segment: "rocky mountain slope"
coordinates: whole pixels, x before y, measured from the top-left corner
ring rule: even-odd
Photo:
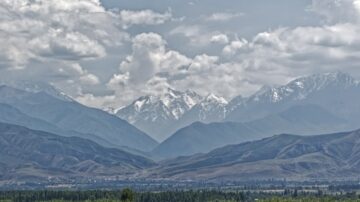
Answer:
[[[226,102],[225,98],[221,98],[214,95],[203,97],[192,91],[181,92],[169,88],[165,90],[165,92],[160,95],[149,95],[141,97],[128,106],[127,106],[116,111],[116,115],[134,125],[149,134],[160,142],[164,140],[177,130],[196,121],[212,122],[214,120],[219,120],[223,119]]]
[[[352,129],[360,124],[359,115],[360,117],[360,86],[359,81],[347,74],[339,72],[334,73],[316,74],[299,78],[285,85],[273,88],[269,87],[264,87],[250,97],[244,97],[240,96],[236,97],[228,103],[225,99],[212,94],[202,97],[195,93],[190,91],[184,93],[169,89],[164,95],[158,96],[145,96],[135,101],[130,105],[119,110],[117,115],[133,124],[161,142],[169,137],[179,129],[198,121],[205,123],[218,122],[248,122],[266,118],[270,116],[276,116],[280,113],[292,107],[303,105],[316,105],[321,107],[326,111],[341,119],[347,120],[349,126],[348,129]]]
[[[158,178],[196,180],[231,181],[249,181],[274,179],[283,180],[283,179],[304,181],[313,179],[322,180],[351,179],[360,177],[360,131],[340,133],[326,135],[314,136],[279,135],[257,141],[228,146],[214,150],[206,154],[202,154],[165,161],[158,167],[152,170],[150,176]]]
[[[62,178],[64,179],[74,177],[90,177],[114,175],[124,176],[128,176],[139,170],[155,165],[151,160],[116,149],[111,149],[103,147],[89,140],[75,137],[64,137],[45,132],[33,130],[24,127],[8,124],[0,123],[0,180],[3,181],[9,180],[22,182],[30,179],[37,180],[47,180],[54,177]]]
[[[239,97],[232,100],[228,106],[228,113],[225,120],[228,121],[245,122],[262,118],[269,115],[278,113],[292,106],[298,105],[311,104],[318,105],[335,115],[341,118],[346,119],[356,125],[360,123],[358,118],[360,115],[360,82],[347,74],[339,72],[332,73],[317,74],[297,79],[286,85],[274,88],[264,88],[250,97],[246,98]]]
[[[298,105],[290,108],[277,114],[268,116],[264,118],[245,123],[231,122],[212,123],[208,124],[197,122],[181,129],[154,149],[153,154],[160,158],[171,158],[179,156],[190,155],[200,153],[208,152],[216,148],[231,144],[235,144],[247,141],[257,140],[277,134],[286,133],[306,135],[344,131],[348,128],[347,122],[316,105]]]
[[[45,130],[51,132],[57,132],[61,135],[70,131],[69,133],[78,133],[82,137],[95,141],[105,146],[122,148],[123,146],[145,151],[148,151],[154,148],[158,143],[143,132],[139,130],[125,121],[113,115],[111,115],[101,110],[87,107],[72,100],[59,99],[50,95],[43,91],[40,91],[36,93],[17,89],[7,86],[0,86],[0,103],[13,107],[12,114],[14,117],[12,119],[9,112],[6,123],[20,124],[35,129]],[[27,121],[20,122],[17,117],[20,113],[26,116]],[[32,123],[28,123],[31,118],[35,119]]]

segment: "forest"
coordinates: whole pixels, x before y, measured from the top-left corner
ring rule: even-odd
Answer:
[[[183,191],[148,192],[135,192],[132,190],[127,188],[119,191],[106,191],[102,190],[84,191],[6,191],[0,192],[0,202],[251,202],[255,201],[260,202],[333,202],[341,201],[348,202],[360,202],[360,196],[354,192],[350,193],[345,193],[326,195],[321,192],[313,193],[300,193],[296,190],[287,190],[282,193],[250,192],[236,192],[211,190]]]

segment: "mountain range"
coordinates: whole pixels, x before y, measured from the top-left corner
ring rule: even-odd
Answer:
[[[178,130],[188,126],[195,122],[199,121],[204,123],[223,122],[236,122],[241,123],[253,121],[258,124],[261,119],[269,119],[274,118],[293,107],[300,106],[310,106],[310,109],[301,108],[311,114],[311,106],[318,106],[322,111],[346,122],[347,127],[342,127],[345,129],[355,129],[360,123],[360,85],[359,81],[347,74],[339,72],[332,73],[317,74],[296,79],[288,84],[274,88],[264,87],[251,96],[247,97],[238,96],[228,102],[223,98],[211,94],[205,97],[191,91],[181,92],[170,89],[163,95],[157,97],[152,95],[141,97],[128,106],[117,111],[116,115],[128,121],[154,138],[161,142],[165,141],[170,138],[179,131]],[[292,130],[289,132],[301,134],[302,130]],[[295,128],[304,127],[301,124]],[[300,113],[296,117],[300,118]],[[274,124],[274,129],[278,126]],[[279,132],[288,132],[280,130]],[[324,125],[323,128],[328,127]]]
[[[317,74],[297,79],[285,85],[273,88],[265,87],[249,97],[238,96],[229,102],[223,98],[212,94],[202,96],[190,90],[183,92],[168,88],[160,95],[149,95],[141,97],[128,106],[109,112],[85,106],[50,85],[25,83],[0,86],[0,182],[14,179],[19,180],[36,178],[46,179],[46,176],[64,177],[105,176],[143,177],[153,179],[238,180],[279,178],[305,179],[316,178],[346,178],[350,176],[358,176],[359,140],[360,131],[340,133],[342,131],[352,131],[360,127],[360,82],[347,74],[337,73]],[[313,136],[317,134],[329,134],[331,135]]]
[[[286,133],[293,134],[310,135],[343,131],[347,130],[348,126],[346,121],[335,116],[317,105],[297,105],[275,115],[270,115],[261,119],[243,123],[237,122],[226,122],[205,124],[200,122],[197,122],[181,129],[154,149],[153,155],[159,158],[175,158],[173,157],[192,155],[198,153],[205,153],[217,148],[228,145],[249,141],[257,140],[277,134]]]
[[[359,117],[360,113],[360,101],[360,82],[349,75],[341,72],[337,72],[333,73],[317,74],[296,79],[283,86],[272,88],[265,87],[253,95],[247,98],[239,97],[233,99],[228,106],[228,113],[225,120],[240,122],[255,120],[272,114],[281,112],[290,107],[296,105],[311,104],[318,105],[337,116],[357,125],[360,123]]]
[[[207,153],[171,159],[156,163],[146,158],[117,149],[106,148],[92,141],[76,137],[66,137],[9,124],[0,123],[0,186],[4,184],[33,183],[61,183],[71,179],[77,182],[88,179],[104,179],[114,177],[120,179],[173,180],[177,181],[190,180],[212,182],[229,182],[240,181],[244,182],[262,180],[292,180],[296,181],[317,180],[348,180],[360,177],[360,130],[355,131],[311,136],[305,136],[282,134],[254,141],[222,147]]]
[[[146,177],[179,180],[184,180],[215,181],[219,182],[230,181],[245,181],[267,180],[271,179],[276,180],[282,180],[284,179],[297,181],[316,180],[349,180],[360,177],[360,130],[352,132],[347,132],[324,135],[312,136],[303,136],[283,134],[256,141],[248,142],[236,145],[231,145],[217,149],[205,154],[200,154],[187,157],[181,157],[161,162],[160,165],[152,169],[148,172]]]
[[[214,93],[204,97],[192,91],[181,92],[168,88],[160,96],[149,95],[141,97],[128,106],[119,109],[114,112],[116,115],[134,125],[148,134],[160,142],[164,140],[177,130],[190,124],[197,121],[208,122],[219,121],[223,119],[227,102],[224,98],[215,96]]]
[[[256,140],[276,134],[286,133],[308,135],[343,131],[357,129],[360,123],[360,83],[348,74],[338,72],[333,73],[317,74],[296,79],[285,85],[273,88],[264,87],[250,97],[239,96],[228,102],[223,98],[210,94],[209,96],[203,97],[194,92],[188,91],[184,93],[170,89],[161,97],[149,96],[141,98],[125,108],[118,111],[117,115],[138,127],[153,137],[163,141],[153,150],[152,154],[160,158],[168,158],[199,153],[208,152],[218,147],[233,143],[240,143],[245,141]],[[166,116],[172,111],[182,111],[176,116]],[[156,106],[163,106],[162,109]],[[182,103],[183,105],[173,104]]]
[[[113,115],[111,115],[101,110],[87,107],[76,102],[71,99],[62,99],[53,96],[43,91],[34,92],[30,90],[26,91],[7,86],[0,86],[0,112],[4,115],[0,119],[6,123],[22,125],[33,129],[42,130],[66,136],[76,136],[89,139],[108,147],[122,148],[127,147],[143,151],[151,151],[158,143],[145,133],[123,120]]]
[[[154,166],[154,162],[145,158],[128,153],[121,150],[106,148],[98,144],[86,139],[75,137],[64,137],[45,132],[33,130],[20,126],[0,123],[0,181],[13,181],[17,182],[28,181],[34,182],[39,181],[46,181],[50,178],[68,179],[72,177],[79,178],[79,177],[114,176],[128,176],[138,170]]]

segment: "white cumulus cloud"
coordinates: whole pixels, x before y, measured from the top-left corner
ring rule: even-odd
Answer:
[[[214,35],[212,36],[210,41],[214,43],[226,44],[229,43],[229,39],[227,35],[225,34],[217,34],[219,35]]]
[[[148,9],[146,10],[135,11],[129,10],[121,10],[120,13],[120,18],[123,24],[123,28],[127,28],[133,25],[155,25],[162,24],[172,19],[172,14],[170,10],[164,13],[158,13]]]

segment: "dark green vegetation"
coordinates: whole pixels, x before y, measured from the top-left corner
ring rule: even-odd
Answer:
[[[233,192],[211,191],[184,191],[162,192],[155,193],[147,192],[142,193],[138,192],[134,192],[130,189],[125,189],[121,191],[20,191],[0,192],[0,202],[80,202],[243,202],[259,201],[264,202],[306,202],[310,201],[327,202],[333,202],[338,201],[351,202],[360,201],[360,197],[354,193],[349,194],[327,195],[329,196],[324,195],[320,192],[310,194],[308,193],[300,193],[296,190],[286,190],[285,192],[274,194],[275,193],[257,192]]]

